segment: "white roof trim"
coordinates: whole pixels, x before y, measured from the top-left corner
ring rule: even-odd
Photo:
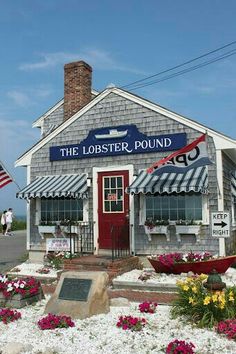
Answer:
[[[64,104],[64,98],[62,99],[50,109],[41,116],[35,121],[33,122],[32,127],[34,128],[36,127],[41,128],[43,122],[45,118],[46,118],[62,105]],[[91,93],[96,96],[100,93],[99,92],[95,90],[92,90]]]
[[[107,95],[113,92],[114,93],[143,106],[154,111],[164,115],[178,122],[188,126],[193,129],[197,130],[202,133],[206,133],[214,139],[215,147],[220,150],[227,149],[236,149],[236,140],[230,138],[207,127],[189,119],[168,110],[158,105],[122,90],[117,88],[110,88],[105,90],[101,93],[85,106],[70,118],[63,123],[57,128],[40,141],[24,154],[15,162],[15,167],[20,166],[25,166],[30,163],[32,154],[33,154],[56,136],[67,127],[84,114],[100,101],[104,99]]]
[[[33,122],[32,126],[33,128],[38,127],[40,128],[41,127],[44,120],[46,118],[62,105],[64,103],[64,99],[61,100],[55,105],[44,114],[40,117],[34,122]]]

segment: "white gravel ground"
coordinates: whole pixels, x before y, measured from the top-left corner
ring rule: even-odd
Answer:
[[[230,341],[224,337],[219,335],[212,330],[201,329],[195,328],[185,323],[179,319],[174,320],[169,317],[170,306],[159,305],[155,314],[143,314],[139,312],[137,303],[131,303],[129,307],[111,307],[109,314],[99,315],[83,320],[75,320],[76,327],[72,328],[41,331],[37,325],[37,321],[43,317],[44,309],[49,297],[33,306],[29,306],[19,310],[22,315],[22,319],[6,325],[0,322],[0,351],[5,354],[9,343],[14,342],[16,347],[20,348],[23,344],[21,353],[30,354],[75,354],[79,353],[88,354],[152,354],[162,353],[167,344],[174,339],[184,340],[193,342],[196,347],[196,353],[201,354],[236,354],[236,342]],[[126,331],[116,327],[119,315],[131,315],[146,318],[148,323],[141,332],[136,332]],[[151,279],[147,282],[164,282],[173,284],[179,276],[169,276],[153,273]],[[116,278],[117,280],[142,282],[138,278],[142,271],[138,270],[134,270]],[[230,268],[222,278],[229,285],[236,283],[236,271]],[[32,264],[28,275],[35,275]],[[26,270],[24,264],[24,273]]]

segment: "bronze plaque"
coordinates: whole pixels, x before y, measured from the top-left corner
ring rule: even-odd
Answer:
[[[92,281],[91,279],[86,279],[68,278],[64,278],[62,286],[59,295],[59,299],[65,300],[80,301],[87,301],[88,296]]]

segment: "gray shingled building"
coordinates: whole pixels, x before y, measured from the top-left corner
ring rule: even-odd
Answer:
[[[33,127],[41,128],[41,139],[16,161],[16,166],[27,166],[27,186],[18,193],[17,197],[28,200],[27,225],[27,246],[30,251],[44,253],[49,244],[49,239],[73,239],[73,246],[95,254],[106,254],[115,248],[127,249],[132,255],[144,255],[167,252],[208,251],[222,255],[231,253],[235,250],[236,222],[235,206],[236,196],[235,180],[236,160],[236,141],[216,131],[133,94],[115,87],[110,87],[99,93],[92,89],[92,67],[81,61],[65,65],[65,85],[64,98],[33,123]],[[164,171],[158,175],[146,172],[148,168],[161,159],[183,148],[203,135],[206,134],[207,155],[213,164],[204,164],[181,172]],[[185,166],[195,158],[194,152],[190,152],[178,159]]]

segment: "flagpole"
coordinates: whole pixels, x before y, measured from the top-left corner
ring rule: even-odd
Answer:
[[[21,190],[21,188],[18,184],[14,179],[11,174],[10,174],[8,170],[2,162],[0,159],[0,163],[9,176],[11,177],[13,183],[14,182],[15,183],[19,190]]]

